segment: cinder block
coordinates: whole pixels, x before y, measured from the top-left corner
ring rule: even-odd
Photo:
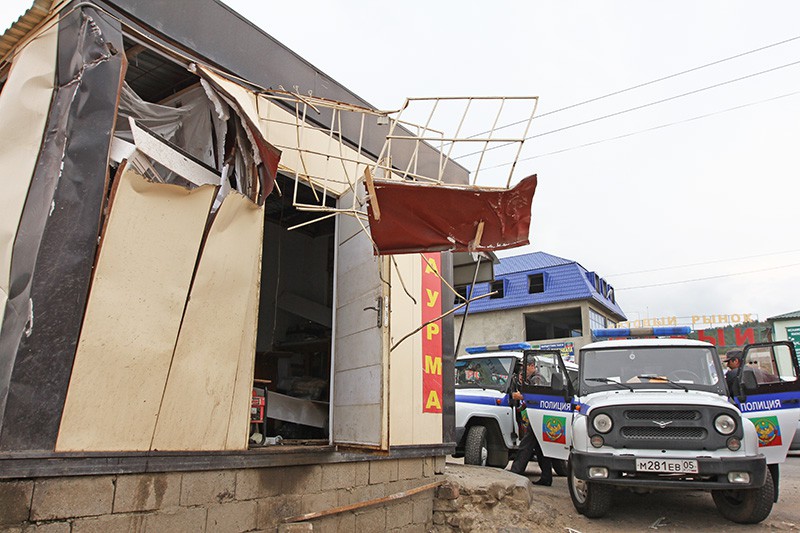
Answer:
[[[206,508],[195,507],[197,508],[178,508],[167,511],[161,511],[147,515],[145,525],[145,531],[177,533],[195,533],[204,531],[206,523]]]
[[[413,503],[408,500],[397,503],[390,503],[386,509],[386,529],[398,528],[402,528],[412,523],[413,519]]]
[[[22,531],[24,533],[70,533],[70,526],[69,522],[50,522],[52,523],[31,524],[24,527]]]
[[[72,525],[72,533],[144,533],[145,529],[146,515],[142,514],[115,514],[113,515],[107,515],[94,518],[86,518],[75,520]]]
[[[327,491],[342,488],[354,487],[356,484],[356,463],[336,463],[334,464],[325,464],[321,466],[321,479],[320,490]]]
[[[31,507],[31,520],[35,521],[110,514],[112,510],[112,506],[114,490],[113,478],[109,476],[88,476],[84,477],[56,478],[36,480]]]
[[[436,456],[434,459],[434,470],[435,474],[442,474],[444,473],[446,458],[445,456]]]
[[[207,512],[206,533],[220,533],[224,532],[237,533],[254,530],[256,526],[257,501],[244,501],[242,502],[233,502],[217,505],[208,506]]]
[[[301,466],[295,466],[281,469],[282,484],[281,485],[281,494],[287,495],[292,494],[301,495],[320,491],[322,470],[322,465],[305,465]]]
[[[355,515],[352,511],[338,514],[311,521],[314,533],[345,533],[356,532],[355,519]]]
[[[434,468],[434,457],[425,457],[423,460],[423,477],[431,477],[435,475]]]
[[[235,471],[211,471],[207,472],[192,472],[183,474],[181,484],[180,506],[200,505],[210,503],[222,503],[234,500],[236,476]]]
[[[299,523],[283,524],[279,525],[277,529],[278,533],[305,533],[314,531],[313,523],[308,522],[302,522],[304,523]]]
[[[140,475],[121,475],[117,477],[113,509],[113,513],[122,513],[163,509],[179,506],[181,486],[181,474],[142,474]]]
[[[398,460],[398,475],[399,479],[417,479],[423,477],[423,458],[407,458]]]
[[[374,485],[370,485],[357,487],[353,489],[341,489],[337,491],[338,499],[338,505],[343,506],[379,498],[386,496],[385,489],[385,485],[381,484]]]
[[[282,493],[282,479],[281,470],[277,468],[262,468],[258,469],[244,469],[236,472],[236,481],[235,498],[240,501],[249,500],[279,495]]]
[[[301,514],[311,513],[325,511],[334,508],[338,506],[338,494],[334,491],[305,495],[301,497]]]
[[[361,461],[354,464],[355,472],[355,486],[364,486],[369,484],[369,479],[370,461]]]
[[[256,500],[257,504],[256,519],[256,528],[266,530],[274,530],[281,523],[284,518],[301,515],[301,496],[295,495],[286,495],[267,498]]]
[[[355,531],[362,533],[384,533],[386,529],[386,509],[383,507],[375,507],[364,511],[355,513]]]
[[[9,482],[0,482],[0,526],[9,525],[17,525],[29,518],[34,484],[33,481],[13,481]]]
[[[369,482],[370,484],[385,483],[398,480],[398,460],[394,459],[395,460],[374,460],[370,462],[370,477]]]
[[[427,524],[432,520],[433,510],[433,498],[431,493],[421,493],[428,497],[413,498],[413,523],[418,524]]]

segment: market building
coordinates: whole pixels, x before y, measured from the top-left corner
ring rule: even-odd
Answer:
[[[473,298],[493,294],[470,303],[469,307],[456,312],[456,333],[464,331],[458,343],[460,353],[464,353],[465,347],[476,345],[489,345],[527,341],[538,347],[560,349],[569,360],[573,360],[579,348],[592,341],[591,329],[611,328],[627,318],[617,302],[613,286],[595,272],[588,271],[576,261],[541,252],[501,258],[494,268],[495,280],[477,284],[470,290],[471,285],[459,287],[463,294]]]
[[[771,326],[772,340],[776,341],[787,340],[792,341],[795,346],[795,350],[800,358],[800,311],[795,311],[774,316],[767,319],[767,321]]]
[[[37,1],[0,39],[0,413],[0,529],[67,523],[73,530],[228,531],[273,530],[291,522],[311,522],[315,530],[426,530],[432,522],[433,494],[453,445],[453,298],[453,269],[467,269],[483,251],[526,244],[536,176],[487,192],[474,186],[465,167],[448,163],[430,146],[222,4],[213,0],[158,2],[142,0]],[[465,195],[474,207],[463,213],[456,195]],[[442,217],[415,228],[427,211]],[[490,206],[509,204],[499,219]],[[460,215],[459,228],[446,226]]]

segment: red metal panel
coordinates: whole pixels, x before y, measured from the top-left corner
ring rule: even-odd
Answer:
[[[494,251],[529,244],[528,235],[531,216],[531,205],[537,182],[536,174],[524,179],[511,189],[488,189],[422,184],[416,182],[375,180],[376,196],[380,211],[380,220],[376,220],[373,211],[372,198],[368,207],[371,234],[380,254],[393,254],[444,251]],[[475,242],[480,222],[484,223],[479,242]]]

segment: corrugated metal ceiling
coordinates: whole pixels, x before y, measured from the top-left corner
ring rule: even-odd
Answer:
[[[5,31],[0,39],[0,56],[4,61],[8,54],[17,44],[21,40],[33,29],[37,26],[47,17],[50,12],[51,8],[59,0],[34,0],[33,5],[9,28]]]

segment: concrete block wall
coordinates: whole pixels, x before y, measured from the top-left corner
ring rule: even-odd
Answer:
[[[192,472],[81,476],[0,481],[0,533],[95,533],[136,532],[207,533],[282,532],[304,531],[323,532],[426,532],[432,527],[435,490],[427,490],[410,496],[301,523],[283,524],[283,518],[317,512],[388,496],[440,480],[444,471],[444,457],[425,457],[280,467]]]

